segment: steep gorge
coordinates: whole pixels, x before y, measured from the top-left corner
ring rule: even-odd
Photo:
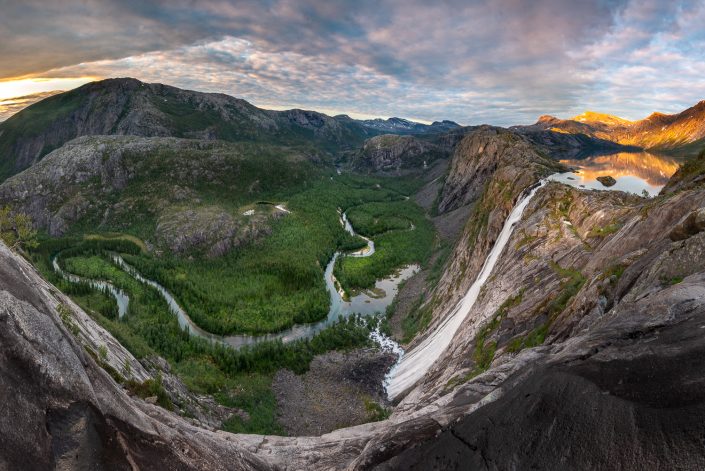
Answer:
[[[645,463],[662,468],[697,468],[705,466],[701,437],[705,434],[704,339],[699,333],[705,325],[705,226],[697,222],[705,202],[702,174],[702,158],[675,176],[662,195],[650,200],[622,193],[584,191],[551,182],[536,192],[491,275],[443,356],[384,421],[339,430],[319,437],[267,437],[213,432],[134,397],[129,397],[83,348],[107,344],[106,362],[118,369],[128,361],[143,379],[150,376],[123,347],[68,299],[42,280],[26,261],[0,246],[0,283],[4,349],[0,367],[9,416],[2,430],[13,430],[12,422],[28,425],[2,438],[6,450],[33,449],[32,457],[13,453],[4,457],[6,466],[41,467],[77,464],[106,468],[167,466],[218,469],[400,469],[465,466],[481,469],[523,469],[536,466],[546,469],[610,467],[641,470]],[[559,167],[518,134],[495,128],[482,128],[465,136],[457,147],[437,205],[441,214],[470,204],[471,214],[429,303],[433,319],[426,332],[434,330],[476,278],[520,192]],[[69,318],[60,306],[71,308]]]

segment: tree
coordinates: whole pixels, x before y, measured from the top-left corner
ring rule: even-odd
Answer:
[[[36,239],[37,235],[37,231],[33,229],[32,221],[29,215],[23,213],[13,212],[10,206],[0,207],[0,239],[12,250],[20,250],[24,248],[35,248],[38,244]]]

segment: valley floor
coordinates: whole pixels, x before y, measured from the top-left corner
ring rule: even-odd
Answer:
[[[411,263],[426,263],[434,246],[433,228],[424,211],[403,193],[416,191],[422,183],[413,178],[393,179],[342,175],[323,179],[309,189],[288,198],[287,211],[271,224],[271,233],[217,258],[200,255],[174,257],[128,233],[111,232],[93,233],[74,232],[66,237],[44,239],[31,258],[49,280],[68,294],[139,359],[165,358],[170,366],[154,389],[164,400],[164,405],[193,415],[194,411],[185,405],[187,395],[211,395],[221,405],[198,410],[210,424],[220,422],[223,429],[235,432],[278,434],[311,434],[385,417],[388,405],[381,389],[382,378],[392,361],[388,355],[366,350],[352,350],[347,353],[324,352],[370,346],[368,323],[356,321],[335,324],[312,339],[286,344],[269,342],[235,351],[183,333],[166,303],[156,290],[139,282],[113,262],[111,252],[117,252],[139,272],[167,287],[197,325],[214,333],[275,331],[294,323],[317,320],[320,309],[328,309],[328,295],[323,281],[323,267],[333,250],[356,248],[365,242],[348,235],[338,223],[338,211],[346,209],[356,230],[375,241],[375,255],[363,258],[339,257],[334,272],[343,290],[354,293],[374,285],[375,280]],[[52,268],[52,259],[57,256],[63,270],[86,280],[106,280],[130,297],[126,315],[120,318],[112,295],[89,286],[66,282]],[[125,384],[130,383],[133,372],[119,364],[112,375]],[[341,404],[347,404],[345,419],[338,414]],[[350,371],[360,371],[354,379],[344,376]],[[174,386],[182,392],[181,396],[173,394]],[[224,417],[222,407],[232,409]]]

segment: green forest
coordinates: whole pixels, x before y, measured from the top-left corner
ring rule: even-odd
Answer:
[[[359,290],[373,285],[375,280],[411,263],[426,263],[433,245],[434,233],[422,210],[406,197],[420,185],[416,180],[352,176],[327,175],[306,185],[285,201],[290,212],[273,222],[271,234],[216,258],[201,255],[179,256],[165,252],[155,254],[137,235],[144,231],[144,221],[137,223],[135,231],[84,232],[80,224],[67,236],[59,238],[40,237],[40,244],[29,252],[32,260],[46,278],[70,296],[138,358],[159,355],[168,360],[172,368],[192,391],[212,395],[223,405],[241,408],[251,416],[247,421],[235,416],[224,425],[225,430],[236,432],[282,434],[276,419],[276,400],[271,389],[273,374],[284,367],[298,373],[305,372],[314,355],[337,349],[346,349],[369,345],[369,333],[377,321],[352,317],[326,328],[313,338],[290,343],[266,342],[237,350],[194,337],[183,331],[158,291],[136,280],[112,261],[110,253],[119,253],[143,275],[160,283],[170,291],[198,325],[210,332],[219,334],[275,332],[297,323],[311,322],[325,318],[329,308],[329,297],[323,278],[323,270],[336,251],[353,251],[366,246],[365,240],[346,233],[340,221],[340,214],[346,211],[357,232],[376,241],[377,253],[367,258],[340,257],[336,272],[346,290]],[[53,271],[52,260],[55,256],[64,271],[86,278],[108,281],[128,294],[130,300],[127,314],[119,320],[115,300],[111,295],[84,284],[70,283]],[[129,374],[114,371],[114,375],[130,388]]]

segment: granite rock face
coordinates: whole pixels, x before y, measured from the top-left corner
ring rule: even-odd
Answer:
[[[121,360],[132,362],[133,375],[146,376],[144,368],[109,335],[92,322],[89,317],[40,278],[27,263],[0,243],[0,339],[3,347],[0,356],[0,389],[3,400],[3,412],[0,416],[0,469],[272,469],[265,462],[214,432],[194,425],[172,413],[127,394],[93,359],[85,350],[97,336],[109,346],[108,362]],[[73,322],[79,325],[76,335],[62,321],[57,308],[62,302],[71,307]]]
[[[616,184],[616,180],[611,176],[607,175],[608,176],[600,176],[595,179],[600,182],[603,186],[608,187],[614,186]]]
[[[621,307],[620,312],[609,315],[589,333],[561,346],[546,350],[533,363],[504,380],[495,400],[467,414],[423,439],[420,444],[386,456],[379,445],[364,460],[376,469],[603,469],[701,469],[705,464],[705,452],[702,444],[705,410],[704,376],[705,340],[701,332],[705,324],[705,306],[701,300],[705,290],[705,276],[701,273],[652,297]]]
[[[448,148],[423,139],[412,136],[405,136],[385,134],[367,140],[353,160],[354,167],[360,170],[373,172],[398,173],[404,170],[426,168],[439,158],[447,158],[450,153]]]
[[[705,230],[705,208],[700,208],[693,211],[678,222],[669,235],[670,238],[675,241],[688,239],[688,238]]]
[[[127,394],[86,352],[86,346],[108,345],[110,365],[134,361],[134,374],[151,375],[120,344],[42,279],[26,261],[0,244],[0,384],[10,415],[0,415],[0,456],[5,467],[126,468],[132,463],[141,468],[206,469],[567,469],[700,469],[705,467],[705,267],[705,232],[699,229],[705,193],[696,176],[689,175],[689,184],[652,200],[614,191],[585,191],[551,182],[539,190],[526,209],[479,297],[442,357],[384,421],[344,428],[316,437],[268,437],[215,432]],[[441,212],[471,206],[469,221],[458,239],[432,298],[432,329],[441,322],[475,278],[518,195],[556,167],[521,136],[493,128],[480,128],[460,141],[441,191]],[[69,305],[79,331],[65,328],[57,304]]]
[[[560,167],[557,163],[537,152],[536,148],[520,135],[505,129],[483,126],[464,135],[454,150],[449,172],[440,195],[438,206],[438,213],[444,213],[477,200],[487,185],[491,185],[493,177],[506,183],[506,190],[492,196],[512,198],[535,181],[537,176],[545,176]]]

